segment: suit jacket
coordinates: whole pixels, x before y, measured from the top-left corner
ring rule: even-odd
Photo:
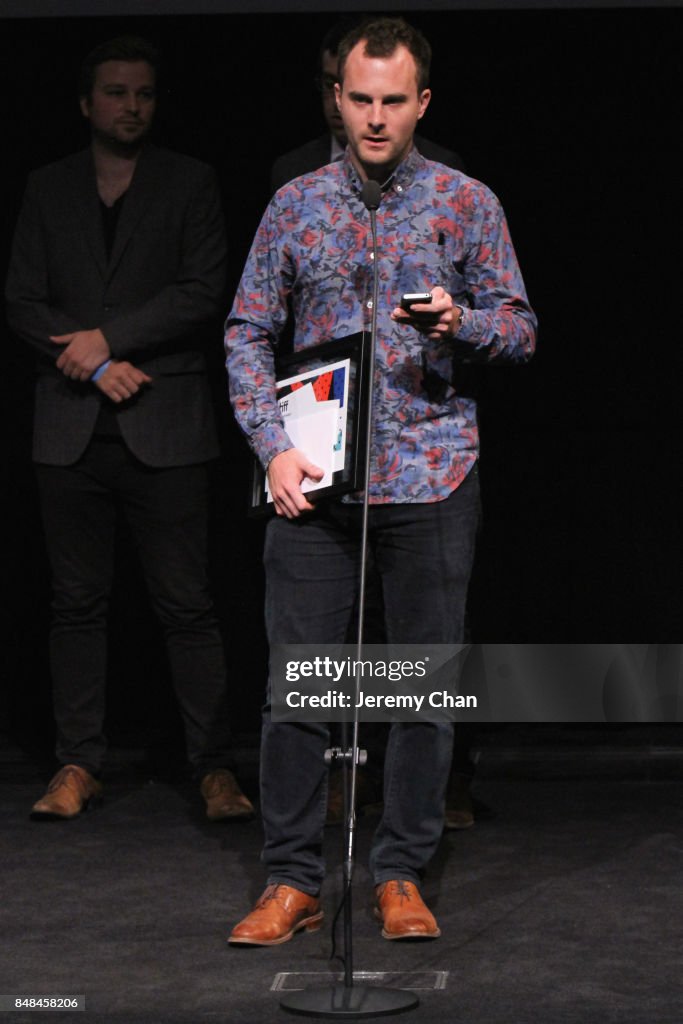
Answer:
[[[273,194],[281,187],[298,176],[308,173],[328,164],[330,160],[331,143],[330,134],[325,134],[277,158],[271,170],[271,190]],[[416,148],[427,159],[442,163],[457,170],[465,171],[464,161],[459,155],[415,134],[414,139]]]
[[[147,465],[160,467],[198,463],[219,454],[203,351],[206,330],[223,306],[225,281],[225,246],[223,218],[215,175],[209,167],[190,158],[148,145],[141,153],[120,213],[113,249],[108,260],[93,161],[90,149],[38,170],[30,176],[15,233],[6,293],[10,326],[40,354],[34,425],[34,460],[55,465],[70,465],[79,459],[91,439],[102,401],[108,401],[92,383],[71,382],[53,366],[63,347],[49,341],[49,336],[100,327],[115,359],[127,359],[150,375],[154,381],[116,411],[122,437],[134,455]]]

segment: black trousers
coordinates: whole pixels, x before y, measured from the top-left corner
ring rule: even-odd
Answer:
[[[480,510],[477,466],[447,499],[432,503],[378,505],[369,509],[369,538],[382,587],[387,642],[391,644],[457,644],[463,641],[465,608]],[[266,575],[266,625],[270,644],[334,644],[343,642],[357,601],[361,507],[332,502],[307,516],[292,520],[275,517],[268,523],[264,555]],[[323,754],[330,742],[328,725],[317,722],[273,722],[267,706],[264,713],[261,750],[261,807],[265,838],[262,860],[268,869],[268,883],[285,883],[313,895],[319,891],[325,872],[322,847],[328,776]],[[443,827],[444,801],[452,750],[453,727],[450,723],[394,722],[390,728],[384,764],[384,810],[372,843],[369,868],[375,885],[398,877],[418,883],[440,840]]]
[[[106,618],[113,576],[115,524],[118,514],[124,514],[139,553],[151,601],[163,629],[172,677],[184,724],[188,758],[197,776],[216,767],[231,767],[224,652],[208,584],[207,567],[207,470],[205,464],[161,469],[149,468],[134,458],[120,438],[95,438],[77,464],[67,467],[40,465],[36,467],[53,588],[50,651],[58,762],[79,764],[95,775],[100,771],[106,748],[104,732],[106,665]]]

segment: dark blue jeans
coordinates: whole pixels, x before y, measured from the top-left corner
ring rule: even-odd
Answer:
[[[95,439],[75,466],[36,466],[53,587],[50,650],[58,762],[77,764],[96,774],[100,771],[106,748],[104,729],[107,650],[107,613],[114,568],[114,540],[117,515],[125,515],[138,550],[153,607],[162,625],[171,672],[184,723],[188,757],[196,775],[231,764],[224,653],[209,587],[207,571],[207,469],[204,464],[160,469],[145,466],[132,456],[121,439]]]
[[[465,605],[480,508],[477,466],[447,500],[433,503],[372,506],[369,514],[370,542],[383,590],[388,643],[463,643]],[[354,608],[359,575],[360,507],[335,502],[297,520],[273,519],[268,525],[265,549],[266,586],[266,622],[269,643],[342,643]],[[265,843],[262,857],[269,871],[269,883],[286,883],[312,895],[318,892],[324,876],[322,841],[326,809],[327,771],[323,755],[330,742],[328,726],[318,723],[273,723],[266,707],[262,737],[261,788]],[[369,865],[375,884],[397,878],[418,882],[439,841],[443,822],[444,800],[452,747],[452,726],[447,724],[396,723],[391,727],[385,758],[383,815],[374,837]]]

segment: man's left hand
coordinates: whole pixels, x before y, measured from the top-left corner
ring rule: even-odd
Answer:
[[[73,380],[82,381],[88,381],[97,368],[109,358],[111,354],[107,341],[99,328],[90,330],[83,330],[60,336],[51,336],[50,340],[57,344],[65,346],[56,363],[57,368],[66,376]]]
[[[436,340],[454,337],[458,332],[460,325],[461,307],[454,303],[451,296],[442,287],[438,286],[432,289],[432,302],[428,304],[414,304],[408,309],[398,306],[392,312],[391,317],[397,323],[413,327],[430,339]]]
[[[92,383],[113,402],[117,404],[125,401],[138,393],[143,386],[152,384],[152,378],[127,361],[118,362],[113,359],[107,368],[97,380]]]

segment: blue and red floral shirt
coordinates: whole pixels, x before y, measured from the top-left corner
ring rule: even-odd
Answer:
[[[396,169],[377,213],[379,292],[370,503],[429,502],[445,498],[461,483],[479,456],[476,400],[458,392],[458,362],[525,362],[535,347],[536,319],[530,307],[502,208],[493,193],[483,184],[441,164],[427,161],[414,148]],[[281,188],[270,202],[254,240],[226,327],[227,366],[234,413],[252,448],[265,468],[274,456],[293,446],[282,425],[275,394],[274,354],[291,306],[294,319],[294,351],[371,328],[373,247],[369,215],[360,198],[362,183],[347,153],[344,160],[298,178]],[[413,328],[399,325],[389,318],[404,292],[426,291],[440,284],[465,311],[456,338],[431,342]]]

